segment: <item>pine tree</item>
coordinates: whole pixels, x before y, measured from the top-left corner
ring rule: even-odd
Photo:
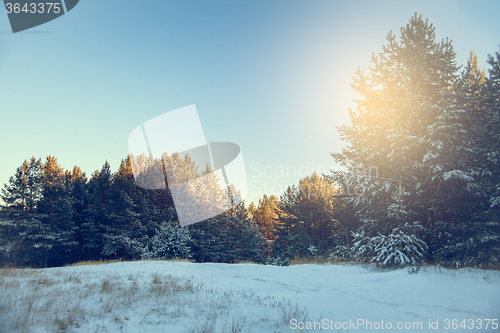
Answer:
[[[193,259],[197,262],[231,262],[232,258],[234,258],[234,254],[231,250],[230,229],[225,216],[216,216],[216,217],[194,224],[187,226],[191,235],[191,243],[190,245]]]
[[[489,169],[492,173],[490,179],[490,196],[489,201],[490,207],[489,214],[490,220],[500,221],[500,53],[496,52],[494,57],[490,55],[488,58],[488,64],[491,66],[487,80],[487,117],[488,121],[486,128],[489,134],[488,146],[489,148],[486,152],[486,157],[489,163]]]
[[[344,260],[350,258],[350,251],[353,244],[354,234],[361,226],[362,224],[360,220],[356,215],[357,210],[352,202],[344,202],[344,198],[339,198],[342,204],[340,206],[338,211],[334,212],[333,216],[338,222],[338,230],[335,236],[335,247],[330,254],[329,258],[331,259]]]
[[[231,245],[234,256],[232,260],[238,262],[248,260],[255,262],[261,262],[262,258],[265,240],[259,231],[257,224],[251,219],[249,211],[245,206],[244,202],[242,202],[226,213],[228,222],[230,224],[231,240],[232,240]]]
[[[9,179],[9,184],[4,184],[2,191],[1,197],[9,208],[17,208],[23,210],[34,210],[42,195],[42,166],[41,159],[37,159],[33,156],[29,161],[25,160],[21,166],[16,171],[15,175]]]
[[[308,257],[315,256],[326,257],[333,251],[336,245],[336,237],[340,229],[340,222],[333,216],[342,208],[341,200],[335,196],[339,193],[339,189],[329,178],[321,177],[314,172],[312,176],[301,179],[298,187],[292,186],[287,189],[280,199],[276,212],[278,216],[275,226],[273,249],[273,256],[289,259],[296,257]]]
[[[28,168],[28,162],[25,160],[22,166],[18,167],[14,175],[9,178],[8,184],[4,184],[2,191],[1,197],[7,206],[0,208],[0,257],[4,265],[15,265],[24,266],[24,257],[22,253],[25,246],[26,237],[22,237],[26,232],[26,223],[24,223],[28,218],[27,206],[28,190],[28,183],[26,175],[26,171]]]
[[[50,247],[51,251],[46,254],[46,260],[48,261],[44,266],[59,266],[67,263],[70,255],[78,246],[76,239],[75,227],[73,223],[73,204],[68,185],[65,179],[65,173],[62,167],[58,163],[56,158],[52,156],[48,156],[42,168],[42,172],[43,190],[42,197],[38,204],[37,213],[37,217],[47,230],[49,230],[53,238],[53,242]]]
[[[264,194],[262,198],[258,202],[257,208],[253,203],[249,206],[249,210],[252,216],[253,220],[257,223],[259,230],[263,237],[272,242],[275,238],[274,232],[275,230],[274,224],[278,217],[277,211],[278,209],[278,199],[275,195],[268,196]]]
[[[115,187],[114,183],[110,196],[110,203],[107,207],[107,213],[108,223],[105,227],[104,238],[104,244],[101,254],[107,258],[117,258],[134,259],[142,257],[146,249],[145,230],[141,222],[141,215],[138,211],[138,206],[133,200],[125,191]]]
[[[397,265],[406,265],[410,264],[415,265],[423,258],[427,251],[427,245],[420,238],[416,236],[422,230],[422,226],[418,223],[413,222],[416,213],[408,209],[406,197],[410,194],[405,191],[404,187],[400,184],[398,191],[393,193],[392,200],[387,209],[387,227],[392,229],[388,235],[380,233],[375,236],[368,236],[370,233],[365,234],[365,227],[367,230],[369,225],[363,226],[360,231],[354,233],[355,237],[353,247],[350,252],[349,256],[354,258],[372,262],[379,262],[386,266]]]
[[[300,200],[300,190],[294,186],[290,186],[280,198],[278,214],[278,220],[276,224],[275,239],[272,245],[272,254],[268,261],[273,264],[288,264],[290,260],[296,257],[305,257],[309,255],[308,247],[311,245],[311,237],[305,232],[304,223],[300,218],[299,204]]]
[[[107,206],[108,222],[104,236],[105,241],[102,253],[105,257],[133,259],[142,257],[147,247],[147,243],[148,239],[146,226],[142,223],[144,212],[142,211],[143,205],[143,190],[135,185],[130,157],[122,161],[118,170],[112,177],[112,184],[108,193],[109,202]]]
[[[445,209],[441,210],[441,220],[435,223],[434,246],[436,257],[446,263],[455,265],[468,264],[473,264],[477,265],[479,261],[485,261],[485,256],[480,249],[485,247],[481,239],[490,239],[486,224],[487,218],[484,213],[488,208],[488,202],[491,191],[491,182],[494,166],[488,158],[493,135],[488,129],[488,105],[487,80],[485,72],[478,67],[477,56],[472,52],[460,76],[453,86],[456,102],[454,112],[448,112],[453,116],[458,127],[455,132],[453,145],[456,149],[441,153],[441,160],[445,157],[454,161],[454,169],[445,172],[443,176],[444,181],[442,189],[452,193],[451,200]],[[445,136],[441,132],[446,133],[446,129],[438,129],[430,132],[435,136]]]
[[[16,170],[16,174],[9,180],[9,185],[5,185],[2,197],[7,204],[10,212],[6,226],[9,236],[9,261],[14,260],[20,266],[28,264],[32,267],[46,267],[55,263],[49,261],[49,255],[58,256],[59,251],[53,246],[69,245],[73,240],[71,223],[64,223],[66,218],[71,219],[71,208],[65,205],[64,190],[58,188],[64,185],[50,178],[52,174],[48,170],[53,166],[58,167],[55,159],[49,156],[46,163],[42,165],[41,160],[33,157],[29,161],[24,161],[23,165]],[[59,175],[63,174],[60,168],[56,171]],[[50,213],[55,213],[50,217]],[[58,200],[63,197],[62,201]]]
[[[191,247],[193,255],[193,260],[200,262],[218,262],[233,263],[246,260],[250,260],[256,262],[261,262],[264,245],[264,239],[260,233],[256,224],[250,217],[248,209],[246,209],[243,201],[222,214],[208,220],[188,226],[191,236]]]
[[[496,265],[500,259],[500,124],[500,53],[496,52],[494,57],[490,55],[487,62],[490,66],[487,78],[484,71],[477,71],[476,59],[471,59],[472,66],[468,66],[468,71],[482,74],[476,76],[468,75],[470,90],[476,93],[471,95],[476,99],[469,98],[466,107],[474,110],[481,115],[480,119],[474,119],[478,127],[476,136],[474,138],[478,163],[481,167],[475,175],[480,187],[477,191],[487,198],[478,215],[482,219],[477,219],[471,224],[467,225],[467,232],[461,234],[460,242],[449,246],[450,254],[457,262],[468,264],[472,263],[478,265]],[[481,83],[477,89],[477,82]],[[474,103],[469,102],[471,99]]]
[[[160,226],[156,235],[151,238],[151,251],[145,253],[144,257],[147,258],[169,259],[180,258],[189,259],[191,256],[191,250],[190,245],[191,237],[188,229],[181,226],[173,221],[168,221]]]
[[[66,187],[71,198],[73,213],[74,211],[72,224],[75,232],[75,238],[77,245],[71,250],[69,261],[70,263],[84,259],[82,248],[84,241],[82,231],[82,225],[86,220],[86,210],[89,204],[89,198],[87,185],[88,181],[86,175],[79,167],[75,166],[71,172],[67,171],[65,175]]]
[[[391,32],[387,37],[388,43],[377,56],[373,54],[371,71],[367,76],[359,70],[352,86],[361,95],[356,112],[350,110],[352,125],[339,128],[341,135],[350,144],[340,153],[332,154],[336,161],[349,169],[377,167],[378,177],[372,177],[355,172],[338,172],[332,178],[336,183],[363,186],[363,194],[348,199],[356,207],[357,215],[363,222],[364,237],[390,236],[395,229],[402,231],[405,222],[412,227],[407,237],[422,237],[427,246],[426,258],[432,261],[435,252],[440,252],[445,241],[441,237],[461,221],[473,217],[473,209],[465,203],[473,199],[474,207],[478,201],[474,194],[475,180],[467,160],[471,158],[470,153],[463,157],[465,137],[463,109],[459,107],[454,87],[457,80],[457,67],[454,59],[455,53],[449,40],[436,41],[434,27],[416,14],[402,30],[399,42]],[[394,198],[401,186],[405,187],[404,205],[409,215],[399,222],[388,216],[391,208],[396,208]]]
[[[314,172],[311,176],[307,177],[299,181],[299,201],[297,201],[299,217],[303,222],[304,229],[311,239],[311,243],[316,249],[315,253],[320,256],[324,256],[330,253],[335,244],[336,235],[338,234],[340,225],[338,220],[334,218],[334,214],[341,209],[342,205],[339,200],[335,195],[339,193],[340,189],[334,185],[330,179],[325,177],[321,177]]]
[[[88,191],[88,205],[84,212],[85,220],[82,224],[80,230],[83,241],[82,245],[83,254],[86,260],[97,260],[102,258],[101,254],[104,244],[104,235],[107,228],[110,224],[109,219],[110,194],[112,182],[112,176],[109,163],[106,161],[100,171],[95,171],[92,176],[87,185]]]

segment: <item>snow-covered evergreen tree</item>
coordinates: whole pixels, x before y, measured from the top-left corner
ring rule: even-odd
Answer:
[[[194,260],[198,262],[224,262],[233,263],[246,260],[251,260],[257,262],[262,261],[262,252],[264,245],[264,239],[260,233],[256,224],[249,216],[249,212],[244,206],[243,201],[232,209],[211,219],[189,226],[192,238],[191,246]]]
[[[87,186],[88,192],[88,205],[84,211],[84,220],[81,226],[80,230],[83,243],[80,244],[83,252],[83,257],[87,260],[98,260],[102,258],[101,254],[104,244],[104,235],[106,226],[109,225],[108,213],[109,201],[109,193],[111,189],[112,181],[112,177],[109,163],[106,161],[100,171],[95,171],[89,181]]]
[[[412,222],[414,217],[418,215],[408,208],[406,197],[410,193],[405,191],[404,187],[400,184],[398,190],[393,193],[392,198],[392,202],[388,205],[387,212],[386,228],[393,228],[388,234],[386,230],[375,235],[371,229],[366,236],[363,230],[354,234],[354,245],[351,251],[350,256],[355,258],[367,260],[374,262],[381,263],[385,266],[402,266],[411,264],[415,265],[423,258],[427,251],[427,245],[416,235],[421,233],[422,227],[419,222]],[[363,227],[367,229],[370,225],[368,224]]]
[[[252,202],[248,208],[252,218],[257,224],[260,232],[268,241],[273,241],[275,238],[274,232],[276,230],[274,226],[278,217],[277,210],[278,212],[278,198],[273,195],[268,197],[265,193],[262,198],[258,202],[257,206]]]
[[[58,163],[56,158],[52,156],[48,156],[43,166],[42,171],[43,190],[42,197],[38,203],[36,218],[50,230],[54,240],[51,249],[48,255],[48,266],[60,266],[66,264],[70,255],[78,246],[76,239],[76,231],[73,218],[73,204],[68,185],[65,180],[65,174],[64,170]]]
[[[299,205],[301,194],[299,189],[294,186],[290,186],[280,198],[278,209],[278,219],[275,224],[275,239],[272,245],[272,259],[269,259],[271,263],[278,262],[287,263],[296,257],[309,257],[309,253],[308,248],[312,243],[311,237],[307,233],[304,227],[304,223],[301,219]]]
[[[128,157],[122,161],[118,170],[112,177],[112,183],[107,196],[109,201],[106,207],[106,212],[109,223],[105,228],[104,239],[104,246],[102,252],[103,257],[113,258],[136,259],[142,257],[147,248],[148,236],[147,226],[149,215],[147,210],[149,207],[144,204],[144,189],[140,188],[135,185],[132,169],[131,159]]]
[[[84,259],[82,248],[84,242],[82,232],[82,225],[85,221],[86,214],[85,211],[89,203],[89,199],[87,185],[88,180],[85,173],[78,167],[76,165],[71,172],[66,171],[65,175],[66,187],[72,203],[73,215],[73,219],[72,223],[75,233],[75,238],[77,245],[70,254],[69,263],[75,262]]]
[[[290,260],[296,257],[328,257],[336,245],[336,237],[340,229],[340,223],[334,216],[342,207],[340,199],[336,197],[340,190],[329,178],[321,177],[315,173],[300,180],[298,187],[294,186],[288,187],[279,200],[276,213],[278,216],[275,223],[274,240],[272,246],[272,256],[286,258]],[[316,251],[310,251],[311,245]]]
[[[183,258],[187,259],[191,258],[191,250],[190,246],[191,238],[188,228],[180,227],[178,221],[169,220],[162,224],[157,231],[156,235],[151,238],[150,243],[151,250],[144,253],[143,257],[148,258],[168,259],[179,258]]]
[[[489,208],[487,214],[487,219],[497,236],[500,235],[500,53],[496,52],[494,56],[489,56],[488,61],[490,67],[488,71],[487,86],[487,115],[488,123],[486,127],[490,136],[488,142],[488,149],[486,153],[487,158],[490,165],[491,174],[490,181]],[[496,255],[497,260],[500,260],[500,256]],[[497,242],[496,248],[499,247]]]
[[[459,192],[461,196],[453,195],[463,200],[456,200],[448,206],[442,219],[436,222],[435,243],[441,246],[435,250],[436,256],[445,263],[456,265],[486,265],[499,261],[500,245],[500,224],[495,219],[494,199],[498,180],[498,161],[495,156],[500,148],[499,140],[498,109],[494,107],[498,97],[498,84],[495,86],[495,60],[490,56],[490,63],[493,67],[488,78],[485,72],[478,67],[477,57],[472,51],[468,62],[453,88],[456,95],[456,108],[460,126],[460,132],[465,135],[456,136],[459,140],[456,144],[455,157],[460,163],[460,167],[444,174],[445,183],[462,183],[461,189],[455,186],[454,190]]]
[[[259,231],[257,224],[249,217],[249,212],[245,207],[244,202],[243,201],[226,214],[226,222],[229,226],[230,236],[230,246],[234,257],[233,261],[239,262],[240,261],[250,260],[256,262],[261,262],[262,258],[263,248],[266,241]]]
[[[9,208],[16,208],[22,210],[29,210],[33,211],[36,207],[38,202],[42,196],[42,164],[41,159],[37,159],[33,156],[29,161],[25,160],[22,165],[23,166],[18,167],[14,176],[10,177],[8,184],[4,184],[4,187],[0,196]]]
[[[385,265],[399,265],[401,266],[411,264],[416,265],[425,254],[428,246],[414,234],[404,232],[398,228],[395,228],[392,233],[387,236],[383,235],[376,236],[372,238],[371,242],[373,245],[374,256],[371,261],[381,262]]]
[[[400,239],[402,244],[408,240],[423,240],[427,245],[426,259],[433,260],[452,239],[450,232],[468,221],[477,221],[476,213],[481,206],[483,195],[474,176],[476,172],[474,161],[478,156],[471,148],[469,135],[479,127],[470,126],[476,110],[466,109],[460,102],[458,71],[455,61],[455,53],[449,40],[436,41],[435,28],[416,14],[402,31],[399,40],[391,33],[387,36],[388,44],[383,46],[381,54],[371,56],[373,64],[368,75],[359,70],[352,86],[362,96],[355,111],[350,110],[352,125],[339,128],[342,137],[349,145],[340,153],[332,154],[336,161],[352,172],[337,172],[331,177],[335,182],[363,188],[362,194],[347,199],[356,209],[356,215],[365,223],[355,239],[359,248],[368,249],[371,241],[360,241],[360,237],[368,237],[383,243]],[[376,177],[368,171],[376,167]]]
[[[8,210],[0,211],[0,256],[2,265],[23,267],[27,266],[32,267],[47,267],[49,264],[49,253],[57,242],[57,233],[48,225],[39,219],[34,213],[28,211]]]

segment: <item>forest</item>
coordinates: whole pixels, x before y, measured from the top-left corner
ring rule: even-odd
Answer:
[[[333,160],[346,170],[320,175],[315,173],[288,187],[280,197],[264,195],[257,203],[237,203],[224,213],[199,223],[181,228],[167,183],[165,190],[152,190],[137,186],[133,170],[134,156],[126,156],[115,173],[107,162],[88,177],[78,166],[65,171],[54,156],[27,158],[4,185],[0,195],[4,202],[0,212],[0,265],[4,267],[52,267],[92,260],[127,260],[183,258],[198,262],[237,263],[247,261],[276,265],[289,265],[294,259],[307,258],[320,260],[374,262],[385,267],[416,265],[424,263],[455,267],[499,268],[500,252],[500,52],[488,56],[488,69],[481,69],[474,51],[463,66],[457,65],[451,40],[437,40],[434,26],[416,14],[397,36],[390,33],[381,51],[372,55],[372,65],[366,73],[358,69],[351,86],[360,96],[355,110],[349,110],[351,125],[336,128],[347,146],[340,152],[331,153]],[[157,163],[164,175],[174,169],[178,180],[194,179],[203,175],[213,175],[213,187],[196,194],[202,200],[225,195],[216,189],[217,179],[212,169],[199,170],[189,156],[172,153]],[[230,198],[239,195],[233,188],[227,188]]]

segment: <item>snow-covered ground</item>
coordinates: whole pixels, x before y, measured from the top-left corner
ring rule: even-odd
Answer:
[[[384,330],[432,332],[462,331],[477,332],[500,332],[500,272],[469,269],[450,270],[437,267],[423,267],[416,273],[409,274],[408,269],[383,270],[357,265],[300,265],[281,267],[247,264],[227,264],[150,261],[141,261],[35,270],[0,270],[0,332],[259,332],[370,332]],[[307,325],[317,328],[309,330]]]

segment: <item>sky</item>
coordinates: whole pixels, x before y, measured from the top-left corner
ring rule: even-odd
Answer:
[[[348,111],[357,97],[350,84],[357,68],[368,70],[372,53],[380,52],[391,29],[397,35],[416,12],[434,24],[438,40],[449,37],[457,54],[456,63],[464,66],[472,49],[478,56],[480,66],[487,69],[486,56],[500,50],[500,1],[297,1],[293,0],[253,1],[82,0],[73,10],[57,19],[26,31],[13,34],[6,13],[0,13],[0,185],[6,183],[26,158],[56,156],[63,168],[71,170],[76,164],[89,176],[108,160],[114,172],[128,153],[128,136],[136,128],[147,121],[166,112],[195,104],[207,142],[231,142],[240,146],[246,170],[249,191],[245,202],[257,201],[264,194],[281,195],[288,185],[297,184],[299,179],[316,171],[327,174],[338,169],[329,153],[339,152],[345,143],[339,140],[337,127],[349,123]]]

